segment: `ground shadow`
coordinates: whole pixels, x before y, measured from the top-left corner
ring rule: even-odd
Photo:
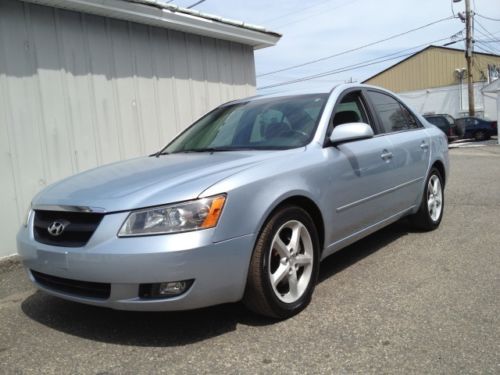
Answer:
[[[359,261],[367,257],[401,237],[413,231],[409,223],[405,218],[399,221],[382,229],[367,237],[333,254],[324,260],[321,264],[319,278],[318,282],[320,283],[326,280]]]
[[[143,312],[121,311],[85,305],[63,300],[38,291],[23,301],[21,308],[26,315],[37,322],[56,330],[87,339],[114,344],[126,345],[159,347],[166,346],[181,346],[201,341],[227,333],[236,329],[237,324],[242,324],[259,326],[273,323],[273,320],[257,316],[246,310],[241,303],[227,304],[198,310],[178,312]]]
[[[119,311],[80,304],[59,299],[37,291],[23,302],[21,308],[28,317],[50,328],[69,334],[96,341],[124,345],[161,347],[166,346],[181,346],[209,339],[235,330],[238,324],[254,326],[261,326],[275,323],[276,321],[258,316],[246,310],[242,304],[238,303],[185,312],[135,312]],[[319,282],[323,282],[339,272],[362,259],[367,257],[388,244],[408,233],[408,226],[403,222],[398,222],[332,255],[322,263]]]

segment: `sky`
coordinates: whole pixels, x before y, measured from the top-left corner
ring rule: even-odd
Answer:
[[[391,60],[356,69],[352,69],[316,79],[278,87],[284,89],[328,87],[350,80],[360,82],[395,63],[411,53],[419,50],[431,42],[446,38],[433,44],[441,45],[456,39],[448,39],[453,35],[464,30],[465,26],[458,18],[447,20],[391,40],[313,64],[273,74],[262,76],[263,74],[338,53],[371,43],[430,23],[464,11],[465,0],[454,4],[451,0],[289,0],[250,0],[207,0],[194,8],[200,11],[259,25],[284,35],[277,45],[255,51],[255,58],[258,90],[264,91],[267,86],[333,70],[365,62],[392,54]],[[476,16],[475,39],[482,41],[475,50],[482,53],[481,48],[500,55],[500,42],[484,43],[489,40],[500,40],[500,21],[490,20]],[[477,14],[500,20],[500,0],[472,0],[472,7]],[[193,4],[195,0],[175,0],[176,5],[187,6]],[[464,42],[459,42],[449,47],[463,48]]]

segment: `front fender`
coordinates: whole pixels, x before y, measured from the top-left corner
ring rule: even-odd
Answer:
[[[300,158],[292,158],[279,168],[273,163],[264,167],[260,166],[245,171],[220,182],[203,192],[202,196],[208,196],[223,193],[227,193],[226,203],[214,236],[214,242],[223,241],[235,237],[251,234],[257,234],[266,220],[274,209],[285,200],[289,198],[299,196],[307,198],[320,207],[322,181],[320,170],[321,160],[315,160],[314,155],[305,155],[301,152]]]

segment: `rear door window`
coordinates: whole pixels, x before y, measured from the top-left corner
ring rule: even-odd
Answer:
[[[389,95],[374,91],[369,90],[367,94],[373,105],[374,109],[380,120],[383,132],[385,133],[389,133],[412,129],[419,126],[415,119],[413,119],[413,124],[408,112],[400,103]]]

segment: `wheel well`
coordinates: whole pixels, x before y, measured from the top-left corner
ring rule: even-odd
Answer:
[[[433,165],[440,173],[443,179],[443,185],[445,184],[446,180],[445,169],[443,163],[440,161],[436,161]]]
[[[325,236],[325,230],[323,218],[321,212],[316,204],[310,199],[306,197],[302,196],[294,196],[286,199],[279,204],[273,211],[285,205],[293,205],[298,206],[306,210],[313,220],[316,226],[318,233],[320,244],[320,251],[322,251],[324,246]]]

